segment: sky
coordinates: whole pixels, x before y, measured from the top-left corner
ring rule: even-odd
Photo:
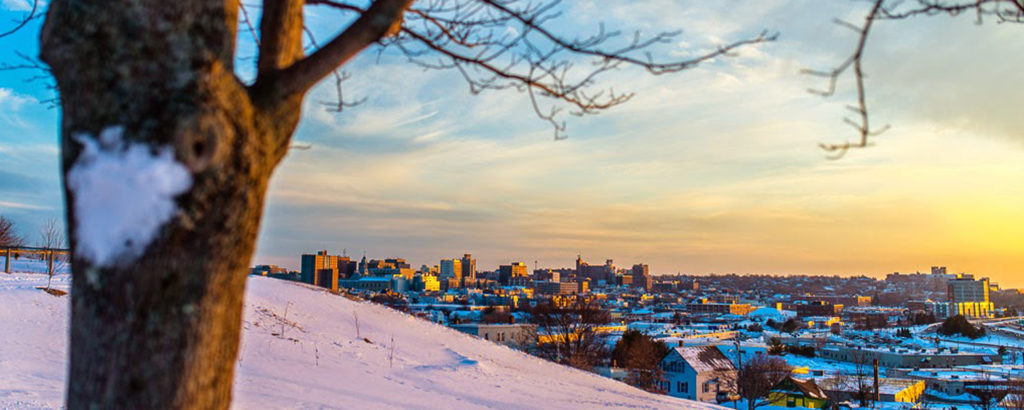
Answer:
[[[295,142],[310,149],[291,151],[272,178],[254,264],[272,263],[297,269],[300,255],[320,249],[370,258],[406,257],[415,267],[472,252],[482,271],[516,260],[545,267],[572,267],[577,254],[595,264],[612,258],[619,267],[646,262],[656,274],[764,273],[884,276],[888,272],[928,271],[933,264],[992,278],[1006,287],[1024,287],[1024,133],[1020,126],[1024,57],[1019,25],[975,22],[974,15],[878,23],[865,51],[868,100],[874,123],[892,125],[868,147],[831,161],[816,144],[840,142],[857,137],[842,120],[854,98],[849,77],[839,83],[838,95],[825,99],[806,91],[826,86],[822,79],[801,74],[802,68],[827,69],[841,62],[854,46],[856,34],[832,22],[834,17],[856,22],[866,13],[865,2],[841,0],[702,1],[650,0],[623,2],[567,0],[555,28],[571,35],[594,32],[598,24],[646,33],[681,30],[681,35],[653,51],[667,59],[682,58],[767,30],[780,33],[777,42],[751,47],[677,74],[654,76],[637,69],[621,69],[602,78],[600,85],[636,93],[634,100],[594,117],[566,117],[568,139],[555,141],[551,127],[534,115],[527,96],[513,90],[472,95],[457,72],[422,70],[392,53],[366,53],[349,63],[345,94],[367,102],[336,114],[318,102],[332,98],[331,84],[320,84],[307,98]],[[63,216],[57,142],[60,111],[48,104],[55,94],[31,71],[0,71],[0,214],[13,218],[26,233],[36,231],[46,219]],[[37,55],[37,24],[0,41],[0,62],[19,63],[18,54]],[[322,39],[344,26],[336,15],[310,9],[306,20]],[[238,74],[244,79],[252,77],[252,41],[244,31],[239,33]],[[2,0],[1,23],[23,14],[25,0]]]

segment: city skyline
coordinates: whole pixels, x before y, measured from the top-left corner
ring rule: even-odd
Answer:
[[[299,261],[305,256],[325,251],[329,254],[349,257],[354,263],[365,257],[367,261],[399,258],[407,261],[413,270],[419,271],[422,266],[439,269],[444,272],[443,262],[453,260],[457,262],[464,256],[471,256],[475,262],[476,272],[497,272],[501,266],[513,263],[522,263],[526,265],[528,273],[532,274],[534,269],[576,269],[574,264],[577,257],[591,266],[603,266],[606,261],[613,261],[613,266],[618,270],[629,270],[636,264],[649,265],[647,261],[639,260],[627,260],[595,255],[589,258],[584,254],[573,255],[570,263],[551,263],[547,264],[535,259],[496,259],[470,252],[460,255],[442,256],[438,258],[423,260],[407,257],[405,253],[399,252],[378,254],[362,253],[354,254],[350,248],[344,248],[340,251],[335,251],[329,248],[313,250],[291,258]],[[667,276],[684,275],[688,276],[737,275],[812,276],[832,276],[851,277],[862,276],[878,279],[885,279],[887,275],[898,273],[903,275],[945,273],[956,275],[964,274],[970,277],[991,278],[987,275],[940,264],[927,266],[910,270],[892,270],[884,272],[869,272],[849,274],[836,274],[813,272],[775,273],[733,272],[691,272],[681,271],[673,272],[650,269],[651,276]],[[282,258],[282,262],[253,260],[253,266],[272,265],[300,272],[301,265]],[[1006,289],[1014,289],[1016,285],[1002,283],[993,279],[992,283]]]
[[[877,278],[893,271],[914,272],[936,264],[990,278],[1006,287],[1024,287],[1024,184],[1024,145],[1016,118],[1024,97],[1006,85],[1023,81],[1024,46],[1012,41],[1016,28],[995,24],[975,25],[973,16],[881,24],[867,49],[868,95],[876,123],[893,125],[870,149],[852,151],[841,160],[831,161],[814,146],[853,137],[841,119],[851,99],[848,81],[834,98],[822,99],[804,90],[824,86],[821,79],[799,75],[801,68],[829,68],[842,60],[855,36],[830,22],[833,15],[854,20],[865,10],[813,1],[765,2],[744,7],[652,1],[636,8],[581,0],[570,5],[566,26],[572,30],[602,19],[612,26],[683,30],[683,35],[663,50],[675,56],[756,34],[763,28],[781,32],[779,42],[741,50],[735,58],[718,60],[680,74],[653,78],[626,69],[608,76],[610,85],[638,93],[632,102],[586,120],[568,117],[568,140],[553,141],[551,128],[532,114],[527,97],[513,92],[470,96],[456,73],[423,71],[395,58],[358,57],[346,93],[369,100],[338,115],[317,102],[331,99],[331,84],[321,84],[308,99],[295,144],[309,149],[291,151],[273,179],[254,263],[295,264],[299,253],[325,248],[335,252],[352,243],[379,257],[400,256],[419,262],[474,253],[483,268],[515,260],[567,267],[578,252],[592,261],[647,262],[654,273],[866,274]],[[4,71],[0,81],[0,212],[17,220],[30,235],[48,218],[62,215],[56,140],[60,113],[41,102],[53,97],[42,82],[24,83],[33,74]],[[38,43],[30,29],[7,41],[22,41],[27,50],[0,49],[0,61],[16,61],[15,50],[35,56]],[[311,23],[324,27],[331,23],[313,17]],[[5,17],[17,2],[4,2]]]

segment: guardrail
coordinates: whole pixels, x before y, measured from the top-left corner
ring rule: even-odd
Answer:
[[[4,269],[4,273],[11,273],[11,263],[12,259],[15,255],[34,254],[42,254],[46,259],[48,272],[53,272],[55,259],[57,255],[65,255],[69,254],[69,249],[32,247],[4,247],[0,249],[0,255],[5,256]]]

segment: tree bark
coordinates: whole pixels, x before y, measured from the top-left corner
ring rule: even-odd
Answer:
[[[248,89],[234,76],[233,65],[237,1],[162,0],[56,0],[51,3],[41,37],[41,58],[50,65],[58,85],[62,109],[61,150],[69,239],[72,252],[72,301],[67,405],[71,408],[228,408],[238,345],[247,268],[253,252],[268,181],[276,164],[282,159],[299,117],[302,95],[292,95],[273,104],[254,104]],[[175,198],[177,213],[161,227],[141,255],[111,267],[79,254],[78,221],[74,204],[77,193],[67,183],[68,173],[83,150],[74,137],[83,133],[97,135],[109,126],[122,126],[124,140],[152,147],[173,147],[174,158],[190,171],[192,187]]]

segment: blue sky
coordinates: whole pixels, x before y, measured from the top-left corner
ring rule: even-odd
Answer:
[[[365,54],[345,67],[353,75],[344,92],[368,102],[337,115],[316,102],[333,98],[327,83],[309,95],[295,140],[312,148],[292,151],[273,177],[255,262],[297,267],[299,253],[321,249],[373,257],[401,256],[419,266],[471,251],[485,270],[513,260],[553,267],[570,266],[577,252],[594,261],[612,258],[621,266],[644,261],[657,273],[803,273],[880,275],[893,271],[927,270],[932,264],[989,276],[1020,287],[1024,250],[1024,145],[1018,113],[1024,99],[1015,89],[1024,79],[1024,44],[1016,40],[1022,28],[1004,24],[975,25],[971,16],[878,24],[865,61],[874,121],[894,126],[871,149],[854,151],[840,161],[829,161],[815,145],[855,137],[841,119],[850,100],[849,82],[841,83],[839,96],[824,100],[805,91],[825,85],[819,79],[799,74],[802,68],[827,68],[841,61],[856,40],[853,33],[830,22],[834,16],[854,21],[864,14],[864,1],[669,1],[604,2],[568,0],[557,29],[567,33],[587,33],[598,23],[644,31],[682,30],[682,36],[656,51],[668,57],[684,56],[768,29],[780,33],[779,40],[675,75],[651,76],[640,70],[619,70],[603,78],[603,84],[638,93],[633,101],[600,115],[583,118],[567,117],[569,139],[554,142],[550,127],[533,115],[525,94],[496,92],[473,96],[456,72],[424,71],[391,54]],[[56,147],[59,111],[39,102],[52,98],[43,81],[26,82],[35,72],[0,72],[0,212],[19,221],[27,232],[62,212]],[[35,56],[37,25],[0,41],[0,61],[17,62],[16,51]],[[321,40],[338,30],[341,18],[313,9],[308,19]],[[241,32],[238,65],[241,78],[252,74],[250,34]],[[4,0],[0,22],[9,19],[20,0]]]

